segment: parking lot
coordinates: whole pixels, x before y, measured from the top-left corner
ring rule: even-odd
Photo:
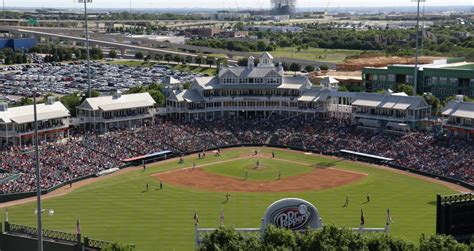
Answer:
[[[3,67],[0,71],[0,94],[6,101],[13,102],[15,96],[33,97],[33,87],[36,85],[39,96],[49,93],[64,95],[87,91],[87,68],[85,62],[74,62],[72,63],[50,63],[7,66]],[[91,62],[91,83],[92,89],[100,92],[103,94],[107,94],[118,89],[125,91],[132,87],[140,85],[148,85],[152,83],[161,83],[165,77],[172,77],[183,83],[190,81],[195,77],[201,75],[192,73],[176,71],[165,65],[157,65],[150,67],[131,67],[124,65],[118,65],[99,62]]]

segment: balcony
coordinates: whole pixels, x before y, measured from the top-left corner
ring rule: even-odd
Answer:
[[[444,121],[443,124],[444,127],[458,128],[468,130],[474,130],[474,125],[470,124],[462,123],[458,123],[450,121]]]
[[[89,123],[107,123],[125,121],[131,120],[135,120],[151,118],[156,114],[154,113],[149,113],[147,114],[143,114],[131,116],[115,117],[108,118],[98,117],[79,117],[74,120],[74,123],[80,124]]]
[[[430,118],[428,117],[422,117],[416,118],[413,116],[399,117],[401,116],[391,116],[383,115],[373,114],[357,112],[353,114],[355,118],[363,118],[374,119],[392,121],[403,122],[407,121],[411,121],[415,120],[416,121],[423,120],[427,120]]]
[[[33,129],[26,131],[20,131],[22,132],[14,131],[0,131],[0,137],[18,137],[23,136],[30,135],[34,134],[34,127]],[[43,133],[57,130],[61,130],[69,128],[69,124],[67,123],[65,124],[59,125],[52,127],[48,128],[40,129],[38,131],[39,134],[43,134]]]
[[[314,112],[327,112],[327,110],[322,107],[315,108],[295,107],[278,107],[256,106],[248,107],[234,106],[227,107],[221,107],[199,108],[166,108],[168,113],[184,113],[182,112],[191,113],[209,112],[232,111],[278,111],[299,112],[305,112],[309,113]]]

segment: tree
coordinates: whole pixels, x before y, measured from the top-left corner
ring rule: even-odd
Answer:
[[[157,90],[148,90],[148,92],[152,98],[153,98],[157,105],[158,106],[163,107],[165,104],[165,97],[161,91]]]
[[[313,72],[315,69],[315,67],[311,65],[308,65],[304,67],[305,71],[309,72]]]
[[[320,65],[319,67],[321,71],[325,71],[329,70],[329,66],[327,65]]]
[[[60,98],[60,102],[70,111],[72,117],[75,117],[76,115],[76,107],[80,105],[81,99],[79,93],[74,93],[67,95]]]
[[[300,65],[296,63],[292,63],[290,66],[290,70],[295,72],[296,75],[296,72],[301,70],[301,65]]]
[[[425,93],[423,96],[423,97],[428,104],[431,105],[432,109],[432,113],[435,115],[437,115],[439,112],[441,107],[441,103],[440,99],[436,97],[430,93]]]
[[[342,85],[340,87],[339,85],[338,91],[343,92],[347,92],[350,90],[346,87],[348,86]]]
[[[103,248],[100,250],[105,251],[134,251],[134,248],[130,246],[126,245],[122,245],[118,243],[113,243],[108,245],[107,245]]]
[[[137,52],[135,55],[135,59],[142,60],[144,57],[144,53],[142,52]]]
[[[173,58],[172,54],[165,54],[164,56],[164,60],[168,62],[169,64],[172,59]]]
[[[199,56],[195,58],[195,63],[197,63],[200,67],[203,62],[204,64],[204,59],[200,54]]]
[[[146,62],[150,61],[152,57],[150,57],[152,56],[148,54],[144,59],[145,63]]]
[[[207,57],[206,60],[206,64],[210,65],[208,66],[210,67],[215,64],[215,59],[211,57]]]
[[[155,53],[154,58],[156,61],[160,61],[163,60],[163,55],[159,54],[156,54]]]
[[[403,84],[399,84],[395,86],[395,90],[393,91],[398,92],[403,92],[410,96],[413,96],[414,94],[414,89],[411,85]]]
[[[20,106],[31,105],[33,104],[33,100],[29,98],[25,97],[22,98],[14,104],[16,105],[14,106]]]
[[[113,50],[110,50],[108,56],[109,58],[113,58],[113,59],[117,57],[117,51],[116,53],[115,49],[111,49]]]
[[[190,89],[191,85],[191,83],[189,82],[185,82],[183,85],[183,89]]]
[[[246,58],[243,58],[239,59],[237,64],[240,66],[247,66],[248,62],[248,59]]]
[[[181,61],[181,56],[177,54],[173,56],[173,61],[177,62],[179,64]]]

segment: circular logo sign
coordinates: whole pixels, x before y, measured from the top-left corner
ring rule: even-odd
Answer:
[[[304,200],[295,198],[286,198],[288,199],[283,199],[273,203],[273,204],[268,207],[265,213],[262,224],[262,229],[271,224],[281,228],[285,228],[293,230],[299,230],[309,228],[317,228],[321,226],[319,214],[315,206],[308,202]]]

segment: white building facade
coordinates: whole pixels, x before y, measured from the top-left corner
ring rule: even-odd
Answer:
[[[11,145],[21,146],[27,144],[31,144],[33,140],[34,136],[35,123],[34,122],[34,110],[33,105],[9,108],[6,103],[0,103],[0,146],[5,147]],[[55,97],[48,97],[47,102],[42,104],[37,104],[38,136],[38,140],[41,142],[46,142],[53,141],[67,137],[69,134],[69,120],[70,114],[66,107],[60,102],[55,101]]]
[[[442,111],[443,121],[443,126],[449,135],[451,136],[469,139],[474,139],[474,103],[470,102],[463,102],[464,98],[462,95],[458,95],[455,100],[451,101],[444,107]]]
[[[92,98],[87,98],[81,105],[77,107],[77,114],[76,125],[78,125],[86,130],[90,130],[102,132],[106,132],[112,130],[128,128],[133,128],[153,123],[156,112],[155,107],[154,107],[156,103],[149,93],[143,93],[122,95],[120,91],[118,91],[112,96],[104,96]]]
[[[392,94],[360,93],[343,92],[337,91],[337,81],[330,78],[321,82],[321,86],[313,86],[306,76],[285,76],[282,65],[275,66],[273,58],[268,52],[259,57],[259,64],[255,67],[255,58],[249,57],[247,67],[226,67],[220,66],[218,76],[212,77],[200,77],[195,79],[190,89],[179,91],[173,91],[167,100],[166,112],[169,116],[188,120],[199,119],[211,120],[217,118],[269,118],[276,116],[284,118],[289,117],[302,116],[306,118],[323,118],[333,117],[347,119],[353,119],[355,123],[368,128],[384,130],[389,129],[394,131],[401,132],[416,128],[423,128],[431,113],[431,108],[421,97],[411,97]],[[376,121],[370,127],[370,120]]]

